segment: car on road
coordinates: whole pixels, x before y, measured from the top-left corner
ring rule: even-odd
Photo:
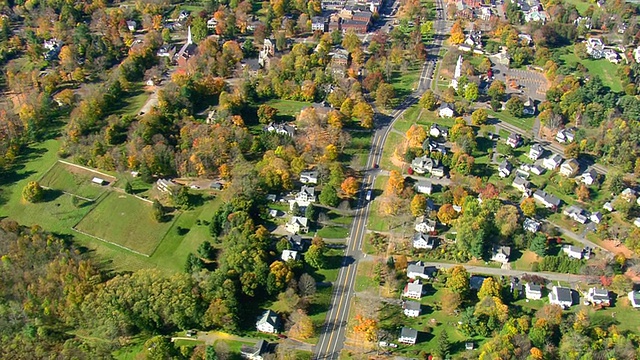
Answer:
[[[379,167],[378,163],[374,163],[373,167],[376,169],[380,168]]]
[[[369,189],[366,195],[366,200],[369,201],[371,200],[372,191],[370,190]]]

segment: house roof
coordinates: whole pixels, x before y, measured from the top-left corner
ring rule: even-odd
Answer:
[[[529,292],[541,292],[542,288],[542,286],[537,284],[529,283],[527,283],[526,286]]]
[[[542,190],[536,190],[533,195],[541,198],[548,203],[553,205],[557,207],[558,206],[560,205],[561,201],[560,199],[550,194],[549,194]]]
[[[445,102],[442,102],[439,108],[439,110],[448,109],[449,109],[453,110],[453,106],[449,103]]]
[[[292,217],[289,222],[292,225],[297,223],[298,224],[301,226],[306,227],[308,224],[308,218],[304,217],[292,216]]]
[[[607,289],[599,288],[592,288],[591,290],[590,288],[591,297],[595,300],[609,300],[609,292]]]
[[[263,313],[263,314],[259,319],[256,325],[258,326],[266,323],[271,325],[275,327],[278,325],[279,321],[278,315],[274,312],[272,310],[268,310]]]
[[[414,329],[406,327],[404,327],[401,329],[400,336],[402,338],[406,338],[417,339],[418,333],[418,331]]]
[[[403,309],[406,310],[421,310],[421,305],[419,302],[413,301],[404,301],[403,304]]]
[[[579,164],[577,160],[575,159],[569,159],[562,164],[562,167],[569,167],[572,169],[577,169],[579,168]]]
[[[519,176],[517,176],[514,178],[513,185],[522,186],[523,186],[526,188],[528,188],[530,186],[530,182],[524,178]]]
[[[483,283],[486,278],[482,276],[476,275],[472,275],[469,281],[471,290],[472,289],[479,290],[481,287]]]
[[[557,164],[558,163],[562,162],[563,159],[561,155],[557,154],[553,154],[547,158],[548,160],[552,161]]]
[[[424,285],[418,282],[414,282],[412,283],[407,283],[407,289],[406,287],[407,292],[411,292],[422,293],[423,286]]]
[[[565,251],[573,253],[582,253],[583,249],[576,246],[570,245],[566,245],[562,248],[567,250],[565,250]]]
[[[511,163],[506,160],[502,160],[504,161],[499,165],[499,170],[505,170],[510,171],[512,170],[512,166]]]
[[[510,256],[511,248],[507,246],[500,246],[494,245],[492,251],[493,255],[503,254],[507,257],[509,257]]]
[[[570,302],[573,300],[570,288],[558,287],[553,286],[555,287],[553,289],[557,296],[557,300],[561,302]]]
[[[313,196],[315,193],[315,187],[314,187],[303,185],[301,188],[300,193],[306,193],[311,196]]]
[[[530,151],[532,151],[540,153],[544,152],[544,148],[539,144],[535,144],[531,146]]]
[[[587,170],[582,174],[583,178],[588,176],[592,178],[592,179],[596,179],[597,177],[597,172],[592,168],[591,168]]]

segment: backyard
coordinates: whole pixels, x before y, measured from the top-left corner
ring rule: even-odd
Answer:
[[[589,74],[593,76],[599,76],[602,80],[604,85],[610,87],[611,91],[618,92],[622,91],[622,83],[617,74],[619,66],[604,59],[600,59],[596,60],[592,59],[581,59],[576,56],[573,51],[573,46],[568,46],[558,50],[560,53],[560,59],[564,61],[566,65],[573,66],[570,64],[575,64],[579,63],[583,65],[587,68]]]
[[[61,191],[84,198],[92,200],[96,200],[100,195],[106,191],[107,185],[111,185],[116,181],[115,177],[88,169],[68,164],[58,161],[45,173],[39,181],[42,186],[48,188]],[[106,185],[101,185],[91,182],[94,177],[107,181]]]

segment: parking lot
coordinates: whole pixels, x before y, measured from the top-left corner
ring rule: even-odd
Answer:
[[[507,93],[519,93],[529,97],[535,100],[543,101],[546,97],[546,92],[549,87],[548,82],[543,74],[534,71],[522,69],[510,69],[505,66],[497,63],[493,68],[495,78],[504,81],[507,87]],[[512,81],[518,85],[519,89],[513,89],[510,85]]]

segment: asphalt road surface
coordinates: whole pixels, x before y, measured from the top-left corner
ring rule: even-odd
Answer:
[[[336,280],[327,316],[318,343],[315,348],[313,359],[338,359],[344,344],[346,328],[354,289],[358,262],[363,257],[362,245],[366,232],[366,225],[370,208],[370,201],[365,200],[368,191],[372,190],[375,179],[379,172],[374,165],[380,163],[384,144],[395,120],[401,116],[405,110],[417,101],[420,97],[431,85],[431,78],[436,65],[436,60],[429,56],[424,66],[417,89],[414,93],[406,98],[402,104],[391,113],[391,120],[386,124],[381,124],[374,133],[371,150],[368,157],[365,172],[355,215],[347,244],[346,252]],[[440,35],[428,49],[429,54],[437,54],[446,30],[446,22],[437,18],[434,24],[435,34]],[[436,0],[437,8],[443,8],[442,0]]]

